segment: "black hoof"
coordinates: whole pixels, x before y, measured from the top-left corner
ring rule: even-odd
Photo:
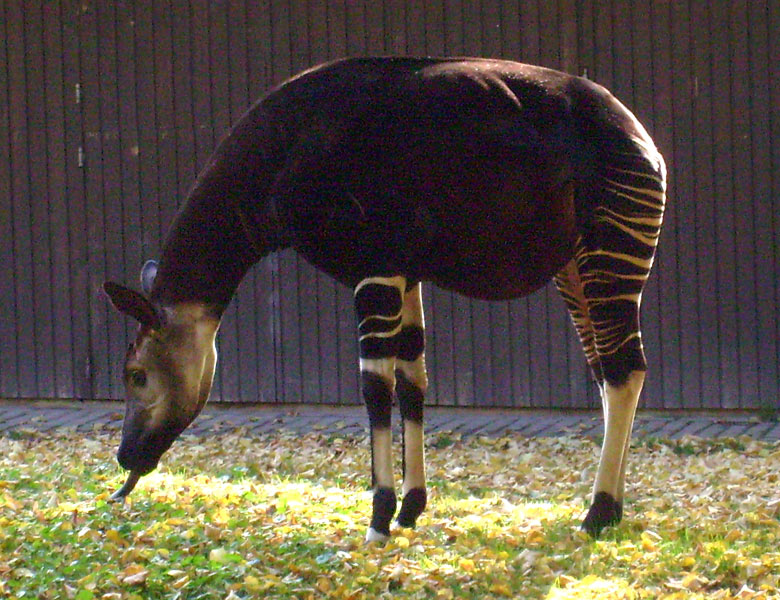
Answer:
[[[410,490],[405,495],[403,499],[401,509],[397,518],[397,522],[401,527],[410,528],[414,527],[417,519],[426,507],[427,499],[426,490],[421,488],[415,488]]]
[[[605,492],[600,492],[594,495],[593,502],[582,524],[582,529],[588,533],[592,538],[598,538],[602,530],[606,527],[614,525],[620,522],[622,518],[622,504],[618,502],[609,494]]]
[[[390,533],[389,526],[396,509],[396,496],[394,491],[388,488],[380,487],[375,490],[373,498],[373,513],[370,527],[377,532],[388,537]]]

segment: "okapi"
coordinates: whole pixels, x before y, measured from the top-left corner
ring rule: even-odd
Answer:
[[[159,264],[149,261],[141,272],[144,295],[110,281],[103,286],[114,307],[140,322],[140,329],[124,360],[127,401],[118,461],[131,474],[115,498],[125,497],[200,412],[210,393],[216,360],[215,339],[223,313],[248,269],[271,252],[291,246],[311,264],[353,289],[359,342],[361,387],[370,425],[374,509],[367,540],[386,540],[397,503],[391,455],[391,406],[396,395],[403,424],[403,498],[396,522],[411,528],[426,505],[423,429],[423,410],[427,379],[424,356],[424,325],[420,286],[422,280],[476,299],[501,300],[523,297],[552,279],[566,302],[603,400],[605,434],[590,507],[582,527],[593,536],[622,518],[626,464],[633,420],[646,369],[639,324],[641,294],[652,264],[664,211],[665,165],[647,132],[630,111],[602,87],[586,79],[544,68],[507,61],[472,58],[356,58],[334,62],[305,71],[273,89],[248,110],[222,141],[196,181],[164,244]]]

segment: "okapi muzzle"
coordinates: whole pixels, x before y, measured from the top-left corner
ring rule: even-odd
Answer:
[[[134,342],[129,348],[125,357],[124,376],[126,391],[126,409],[121,441],[117,456],[119,464],[130,472],[127,482],[112,498],[121,499],[130,493],[140,478],[156,468],[163,454],[198,415],[207,401],[211,389],[216,361],[215,337],[220,320],[212,312],[199,305],[178,305],[174,307],[156,307],[146,296],[120,285],[107,282],[104,289],[114,307],[139,321],[140,329]]]

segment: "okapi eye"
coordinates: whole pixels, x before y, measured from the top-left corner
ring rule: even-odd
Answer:
[[[143,370],[134,370],[129,372],[129,380],[132,386],[137,387],[144,387],[147,381],[146,374]]]

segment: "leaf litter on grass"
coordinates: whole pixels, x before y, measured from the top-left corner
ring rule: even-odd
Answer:
[[[185,436],[166,455],[160,469],[143,478],[124,506],[106,502],[124,478],[114,461],[117,435],[36,434],[0,439],[0,598],[132,599],[261,598],[585,598],[684,598],[749,599],[780,598],[780,445],[748,440],[640,440],[632,450],[625,521],[595,542],[579,531],[598,457],[598,447],[591,441],[574,437],[531,439],[518,436],[461,439],[451,434],[436,434],[428,440],[429,505],[415,530],[397,530],[386,545],[364,544],[363,535],[370,518],[369,455],[365,439],[314,434],[253,437],[241,430],[210,439]]]

